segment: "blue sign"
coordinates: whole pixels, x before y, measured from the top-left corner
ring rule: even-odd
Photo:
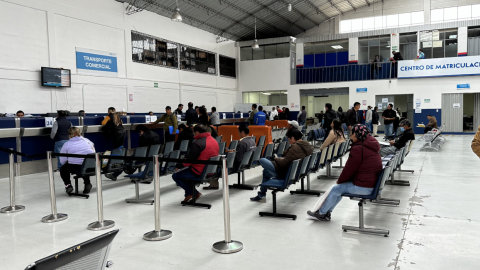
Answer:
[[[457,89],[470,89],[470,84],[457,84]]]
[[[366,93],[367,92],[367,88],[356,88],[356,92],[359,93],[363,93],[361,92]]]
[[[116,54],[112,53],[90,50],[77,48],[76,53],[77,72],[85,74],[95,74],[113,76],[118,76],[117,61]]]

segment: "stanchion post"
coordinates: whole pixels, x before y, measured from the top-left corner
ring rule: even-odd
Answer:
[[[158,154],[153,156],[154,169],[153,173],[154,183],[154,204],[155,230],[151,231],[144,234],[143,239],[149,241],[159,241],[167,239],[172,236],[172,232],[168,230],[162,230],[160,220],[160,167],[159,158]]]
[[[56,201],[55,189],[54,178],[52,160],[52,153],[51,151],[47,151],[47,161],[49,180],[50,194],[51,204],[51,208],[52,214],[46,216],[41,219],[42,222],[47,223],[51,223],[60,221],[64,220],[68,218],[68,215],[66,214],[61,213],[57,213]]]
[[[90,223],[87,227],[87,229],[96,231],[101,230],[103,230],[111,228],[115,226],[115,222],[111,220],[104,220],[103,209],[103,199],[102,190],[101,167],[101,162],[100,155],[99,153],[95,153],[95,171],[97,190],[97,205],[98,217],[98,221]]]
[[[15,204],[15,180],[14,159],[14,154],[10,152],[9,157],[9,175],[10,195],[10,206],[4,207],[0,209],[0,213],[12,213],[19,212],[25,210],[25,206]]]
[[[222,168],[223,190],[223,197],[224,219],[224,228],[225,240],[217,242],[212,247],[213,251],[224,254],[228,254],[238,252],[243,249],[243,244],[238,241],[231,240],[230,216],[229,195],[228,172],[226,156],[224,154],[221,159],[222,161]]]

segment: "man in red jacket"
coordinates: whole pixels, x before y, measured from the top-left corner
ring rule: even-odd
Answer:
[[[219,146],[217,142],[206,129],[204,125],[198,123],[194,128],[194,137],[195,141],[192,142],[188,153],[185,159],[190,160],[209,160],[211,157],[219,156]],[[194,186],[190,185],[188,181],[200,181],[203,170],[206,165],[204,164],[177,163],[175,172],[172,176],[173,180],[181,187],[185,190],[185,197],[184,202],[187,202],[191,200],[193,196]],[[203,195],[197,191],[197,195],[196,199],[200,198]]]
[[[331,218],[331,213],[335,207],[342,199],[342,195],[347,193],[361,195],[367,195],[371,194],[380,174],[382,170],[382,162],[379,154],[380,146],[377,140],[368,133],[370,133],[367,127],[360,124],[352,126],[352,134],[350,137],[352,144],[349,157],[345,166],[335,186],[332,189],[318,211],[315,212],[307,211],[309,218],[321,221],[329,221]]]

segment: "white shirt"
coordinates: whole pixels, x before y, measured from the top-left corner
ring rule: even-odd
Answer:
[[[275,116],[278,116],[278,111],[276,110],[272,111],[271,111],[269,119],[271,120],[269,121],[273,121]]]

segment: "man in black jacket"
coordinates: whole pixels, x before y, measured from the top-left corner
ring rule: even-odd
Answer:
[[[379,116],[378,113],[378,107],[374,107],[374,110],[372,112],[372,119],[373,131],[373,135],[374,137],[378,137],[377,131],[378,131]]]
[[[387,107],[387,109],[383,111],[382,116],[382,117],[384,120],[385,137],[388,138],[392,136],[393,134],[393,123],[396,117],[396,114],[394,110],[393,112],[393,105],[391,104],[390,103]]]
[[[360,123],[360,118],[358,115],[358,111],[360,107],[360,103],[359,102],[355,102],[352,108],[347,111],[346,114],[345,120],[346,122],[348,133],[348,139],[351,135],[351,130],[354,125]]]
[[[193,104],[194,103],[190,102],[188,104],[188,109],[185,114],[185,118],[187,122],[188,127],[189,126],[198,122],[198,116],[197,111],[193,108]]]
[[[190,145],[194,139],[194,137],[193,130],[189,127],[185,126],[184,124],[180,124],[178,127],[179,132],[177,141],[175,142],[174,146],[174,150],[179,150],[181,145],[181,142],[184,140],[188,140],[189,142],[188,146],[190,147]]]
[[[415,135],[412,128],[411,129],[411,124],[409,120],[405,119],[400,122],[399,126],[400,126],[403,132],[403,134],[395,140],[393,140],[389,141],[390,146],[382,146],[380,153],[381,156],[384,157],[391,154],[395,154],[395,152],[404,147],[405,147],[408,141],[415,140]]]
[[[63,146],[69,139],[69,135],[68,131],[71,126],[72,128],[72,123],[66,119],[66,111],[62,110],[61,110],[57,112],[57,116],[56,120],[53,124],[50,136],[55,142],[54,147],[54,153],[60,153],[61,150]],[[60,161],[60,158],[57,158],[57,170],[59,170],[60,169],[62,165]]]
[[[325,131],[325,135],[326,133],[328,137],[329,132],[331,129],[331,124],[333,120],[337,118],[337,114],[336,113],[332,108],[332,104],[328,103],[325,104],[325,109],[326,111],[324,117],[323,128]]]
[[[153,145],[160,144],[160,139],[159,135],[155,132],[149,129],[144,125],[137,125],[135,129],[135,131],[139,133],[139,147],[149,146]]]
[[[177,108],[174,112],[175,115],[180,116],[178,115],[182,116],[183,112],[183,108],[184,106],[183,104],[179,104]]]

